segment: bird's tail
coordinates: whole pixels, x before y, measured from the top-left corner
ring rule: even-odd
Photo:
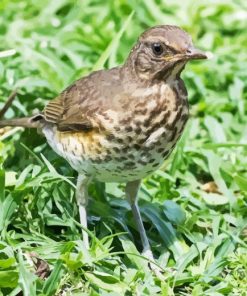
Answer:
[[[40,127],[43,116],[40,114],[30,117],[26,117],[13,119],[0,120],[0,129],[1,127],[12,126],[16,126],[28,128],[36,128]]]

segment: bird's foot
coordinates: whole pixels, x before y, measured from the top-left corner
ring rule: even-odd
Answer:
[[[145,258],[149,259],[149,261],[148,265],[150,269],[155,275],[159,280],[163,281],[165,278],[163,274],[164,270],[157,264],[156,265],[156,260],[154,259],[152,251],[149,249],[148,249],[144,251],[143,250],[142,254]]]

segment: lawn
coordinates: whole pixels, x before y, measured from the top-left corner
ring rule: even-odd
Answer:
[[[124,199],[123,184],[103,184],[94,182],[90,188],[89,219],[90,251],[83,247],[78,213],[74,195],[76,174],[65,161],[56,155],[36,131],[13,128],[0,129],[0,295],[88,295],[92,296],[145,295],[247,295],[247,78],[247,2],[243,0],[185,0],[181,1],[163,0],[132,1],[124,0],[73,0],[1,0],[0,8],[0,111],[15,88],[18,93],[4,118],[20,117],[35,113],[73,81],[94,70],[111,67],[123,63],[139,34],[147,28],[157,24],[173,24],[181,26],[191,34],[196,46],[208,52],[211,58],[207,61],[191,62],[182,75],[188,89],[191,115],[185,131],[174,152],[161,169],[143,181],[140,193],[140,207],[147,232],[157,263],[164,271],[163,280],[149,271],[147,260],[141,256],[140,240],[128,204]]]

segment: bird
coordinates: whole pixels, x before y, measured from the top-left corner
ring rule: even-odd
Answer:
[[[27,128],[36,128],[44,135],[48,143],[55,152],[66,160],[78,174],[75,193],[82,229],[82,237],[85,247],[89,249],[89,241],[87,231],[87,220],[88,186],[92,181],[126,183],[125,194],[132,210],[135,223],[140,236],[144,256],[154,259],[148,238],[145,231],[138,205],[138,193],[142,179],[156,171],[173,150],[183,131],[189,116],[188,94],[184,83],[181,77],[181,73],[188,61],[207,58],[206,53],[194,47],[191,36],[178,26],[170,25],[159,25],[148,29],[141,34],[123,64],[117,67],[95,71],[73,83],[47,104],[43,110],[34,115],[21,118],[1,120],[0,127],[11,126],[21,126]]]

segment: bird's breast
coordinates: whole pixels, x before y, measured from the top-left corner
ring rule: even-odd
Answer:
[[[173,149],[183,130],[185,124],[188,118],[188,106],[186,92],[177,84],[171,85],[159,85],[152,89],[147,89],[142,92],[138,90],[134,94],[136,101],[130,102],[126,109],[121,112],[111,109],[95,114],[95,122],[98,126],[98,129],[87,132],[59,132],[54,125],[45,127],[43,131],[50,145],[56,152],[67,160],[75,170],[81,173],[93,175],[100,181],[109,181],[124,182],[143,178],[157,169],[167,157]]]

